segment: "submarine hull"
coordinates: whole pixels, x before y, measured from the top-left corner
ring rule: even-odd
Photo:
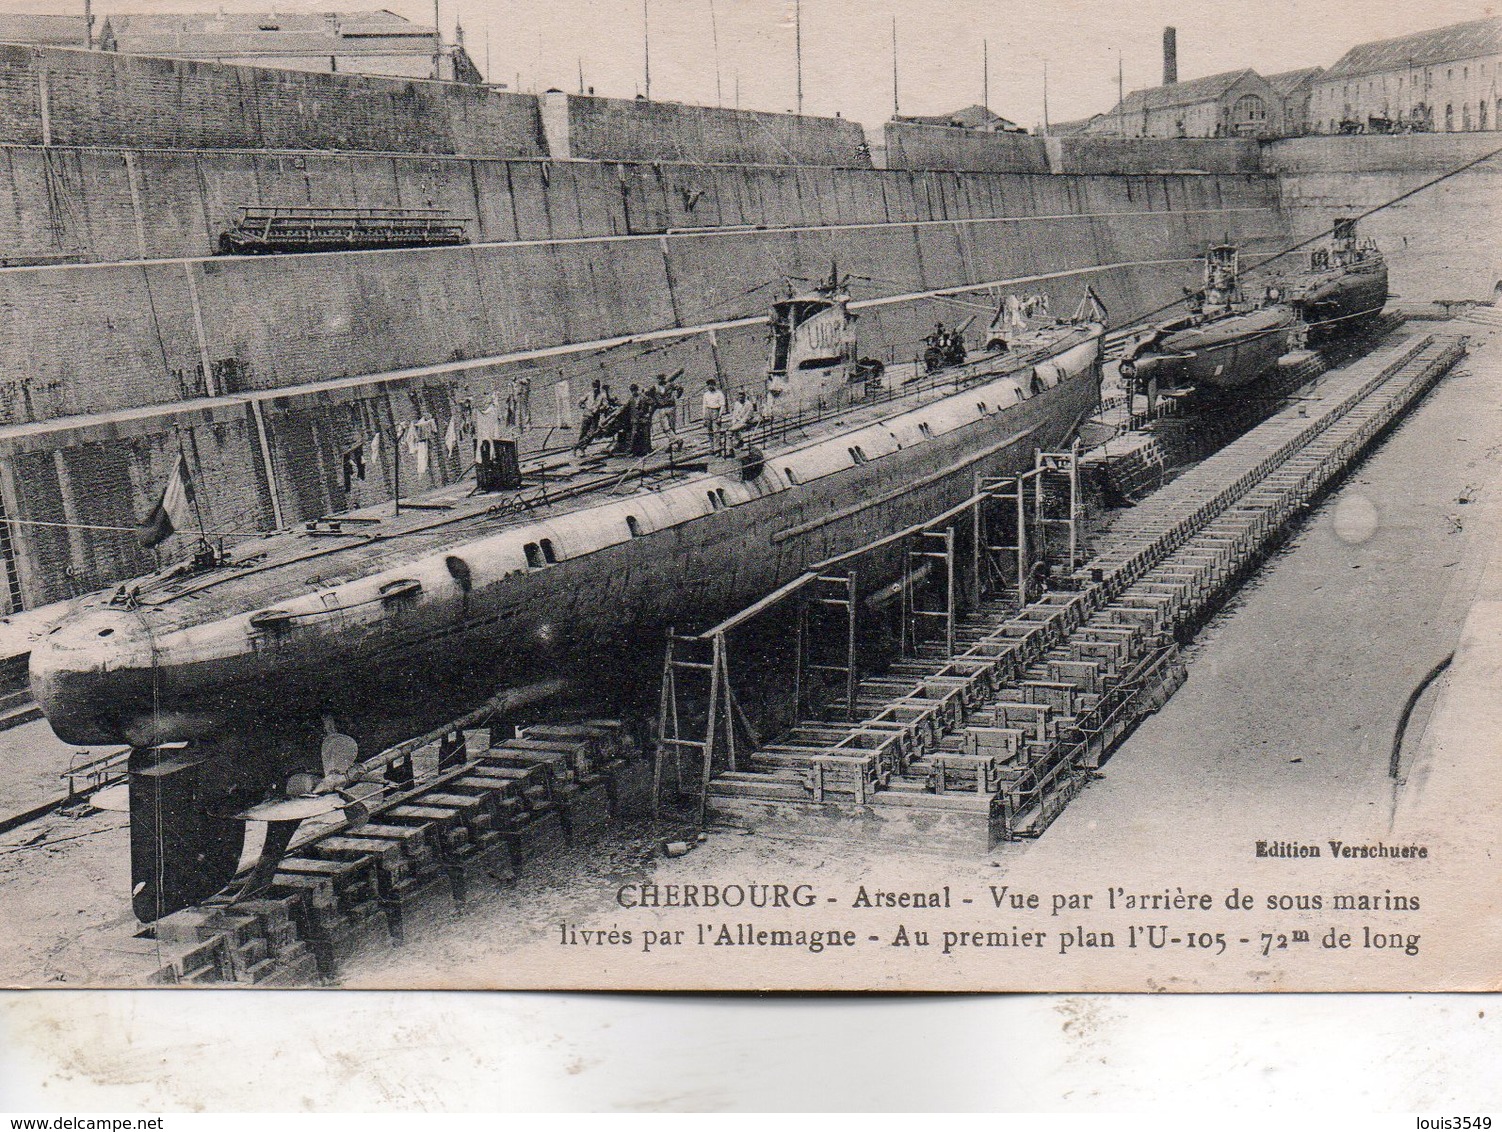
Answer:
[[[146,745],[252,733],[270,742],[317,734],[316,721],[328,713],[369,752],[441,724],[500,689],[515,690],[521,704],[541,697],[531,689],[599,684],[648,657],[658,664],[667,626],[703,625],[735,611],[820,561],[917,522],[969,497],[977,475],[1003,475],[1031,467],[1034,450],[1060,447],[1098,400],[1098,339],[1092,339],[1087,363],[1023,401],[926,442],[827,475],[533,570],[510,573],[472,591],[382,607],[374,620],[334,614],[298,630],[252,632],[240,651],[212,647],[206,625],[149,632],[153,611],[98,608],[41,641],[32,656],[32,691],[57,735],[68,743]],[[125,635],[138,622],[147,623],[149,642],[116,649],[105,664],[81,662],[104,633]]]

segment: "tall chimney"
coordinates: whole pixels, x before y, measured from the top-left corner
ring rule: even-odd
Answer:
[[[1177,84],[1177,49],[1176,28],[1172,26],[1166,26],[1163,32],[1163,86]]]

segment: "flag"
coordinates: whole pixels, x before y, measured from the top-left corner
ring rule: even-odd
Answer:
[[[180,454],[169,479],[151,512],[137,527],[136,534],[141,547],[148,549],[157,546],[177,531],[188,525],[191,519],[190,511],[194,501],[194,494],[184,455]]]

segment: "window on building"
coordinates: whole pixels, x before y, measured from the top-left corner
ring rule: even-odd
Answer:
[[[1453,104],[1446,104],[1444,115],[1444,128],[1445,132],[1454,132],[1454,111]]]
[[[1472,128],[1472,121],[1471,108],[1469,102],[1462,104],[1462,129],[1469,132]]]
[[[1231,122],[1233,131],[1239,132],[1260,130],[1266,123],[1267,115],[1266,104],[1258,95],[1248,94],[1237,99],[1232,108]]]
[[[1488,129],[1488,107],[1487,102],[1483,101],[1478,104],[1478,130],[1485,131]]]
[[[1497,98],[1495,105],[1494,123],[1496,123],[1496,128],[1502,129],[1502,98]]]

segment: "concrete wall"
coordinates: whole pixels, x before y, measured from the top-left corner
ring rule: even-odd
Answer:
[[[890,169],[968,170],[996,172],[1045,173],[1050,170],[1042,139],[1019,134],[990,134],[955,128],[918,123],[888,121],[885,125],[885,166]]]
[[[1017,177],[933,171],[471,159],[455,157],[0,146],[0,264],[100,261],[211,255],[241,205],[441,207],[467,218],[474,242],[561,239],[733,226],[778,227],[917,222],[1031,214],[1041,208],[1076,209],[1082,191],[1078,178]],[[1149,193],[1143,182],[1122,182],[1127,199]]]
[[[1175,172],[1256,173],[1261,171],[1260,146],[1254,139],[1173,138],[1061,137],[1036,137],[1012,134],[991,134],[913,123],[889,122],[885,124],[888,168],[1074,174],[1137,174]]]
[[[157,554],[140,548],[131,528],[152,505],[181,448],[187,457],[206,531],[231,547],[254,532],[275,529],[278,511],[286,523],[391,497],[397,460],[402,461],[403,494],[453,481],[462,470],[459,458],[437,446],[427,475],[419,477],[414,459],[395,443],[395,422],[412,420],[416,404],[446,427],[452,408],[448,387],[414,380],[356,389],[331,390],[259,403],[230,399],[135,417],[60,424],[39,430],[0,430],[0,495],[11,526],[12,559],[0,558],[0,583],[14,567],[28,605],[66,599],[157,568]],[[379,457],[366,465],[366,480],[354,480],[346,492],[339,453],[379,432],[386,438]],[[168,555],[182,552],[181,545],[165,549]]]
[[[1051,172],[1082,174],[1119,174],[1166,172],[1254,173],[1261,171],[1259,145],[1253,139],[1175,138],[1117,138],[1087,137],[1047,138],[1048,164]]]
[[[1306,237],[1327,229],[1337,216],[1354,216],[1378,207],[1500,147],[1502,139],[1498,134],[1420,135],[1311,137],[1278,141],[1264,147],[1264,162],[1277,175],[1281,206],[1295,236]],[[1495,234],[1502,229],[1502,160],[1491,159],[1360,221],[1362,234],[1376,238],[1388,258],[1392,291],[1403,301],[1425,302],[1437,299],[1489,298],[1502,276],[1502,247]]]
[[[865,136],[859,123],[847,120],[684,105],[678,103],[586,97],[553,92],[543,96],[550,118],[566,120],[568,149],[564,152],[557,125],[548,131],[554,157],[724,163],[765,163],[870,167],[870,158],[857,152]]]
[[[831,259],[864,279],[864,296],[877,297],[1109,264],[1192,256],[1206,239],[1228,232],[1266,240],[1279,232],[1272,185],[1266,178],[887,175],[881,185],[894,189],[897,213],[924,219],[892,223],[539,241],[409,251],[107,263],[0,269],[0,303],[11,316],[0,323],[0,422],[23,423],[255,389],[272,389],[591,341],[763,313],[765,289],[751,301],[735,298],[744,287],[765,286],[785,275],[808,278],[826,273]],[[1142,306],[1133,298],[1121,306],[1123,315]]]
[[[0,45],[0,142],[27,144],[271,148],[453,153],[500,156],[541,156],[544,152],[536,97],[467,85],[278,70],[55,48]]]
[[[460,249],[122,263],[0,270],[0,421],[0,500],[11,519],[130,528],[161,487],[181,435],[197,470],[210,530],[249,531],[295,521],[389,497],[396,425],[427,411],[443,428],[463,397],[477,403],[525,371],[533,382],[534,445],[569,438],[574,405],[595,376],[623,386],[683,366],[693,407],[708,375],[733,388],[760,382],[765,366],[764,307],[784,275],[815,277],[837,259],[860,303],[861,352],[895,360],[913,357],[933,320],[958,321],[993,302],[983,289],[956,303],[911,294],[997,281],[1014,290],[1048,292],[1057,311],[1072,309],[1087,281],[1098,289],[1118,324],[1177,296],[1203,244],[1228,232],[1250,248],[1278,246],[1282,236],[1271,183],[1263,177],[1072,177],[896,173],[878,178],[884,208],[932,217],[914,222],[527,242]],[[14,528],[16,566],[28,606],[95,589],[154,565],[129,534],[19,524]],[[386,437],[383,459],[346,493],[337,453],[379,431]],[[408,491],[459,475],[458,457],[446,454],[421,485],[411,465],[401,473]],[[666,330],[666,334],[622,346],[616,336]]]

